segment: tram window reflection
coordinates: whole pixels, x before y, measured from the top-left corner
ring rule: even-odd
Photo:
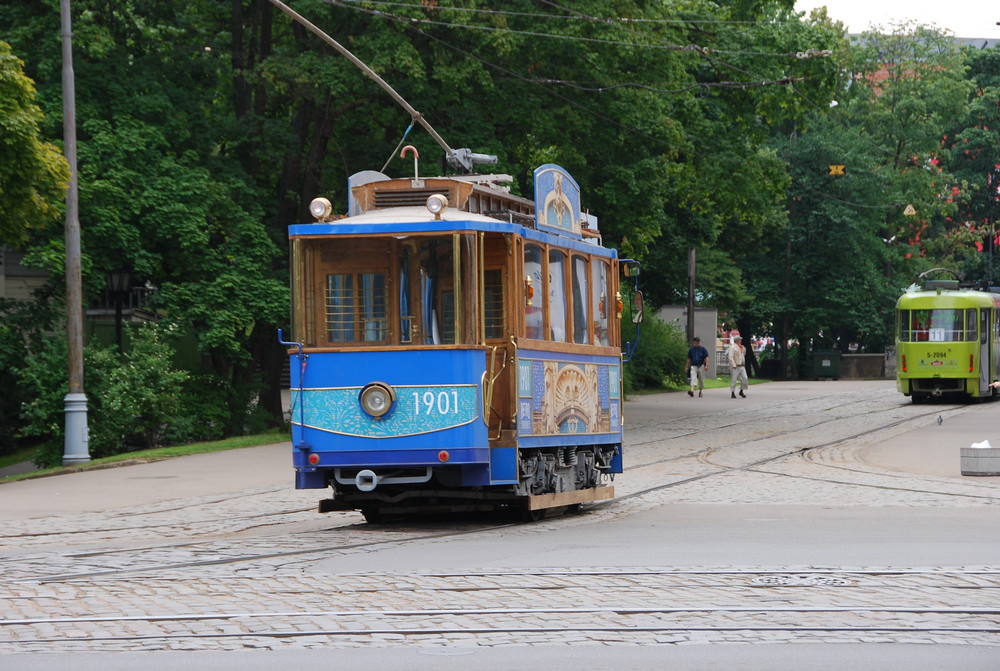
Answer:
[[[534,297],[526,300],[525,311],[525,337],[532,339],[543,339],[543,318],[544,290],[542,270],[542,251],[539,246],[532,244],[526,244],[524,251],[524,267],[526,279],[530,281]]]
[[[607,346],[609,342],[608,327],[609,303],[607,279],[608,280],[608,265],[598,258],[593,258],[591,267],[592,271],[592,303],[591,310],[593,322],[594,344]]]
[[[573,342],[579,344],[589,344],[587,317],[588,305],[588,283],[587,260],[581,256],[572,256],[572,304],[573,326]]]
[[[551,340],[558,342],[567,342],[566,327],[566,299],[564,265],[564,256],[559,250],[550,250],[549,254],[548,277],[549,284],[548,299],[548,305]]]
[[[961,309],[932,309],[930,310],[912,310],[908,319],[903,322],[909,324],[909,338],[904,332],[902,340],[937,342],[956,342],[976,339],[977,328],[974,308],[970,310],[971,314],[967,323],[966,316],[966,311]]]

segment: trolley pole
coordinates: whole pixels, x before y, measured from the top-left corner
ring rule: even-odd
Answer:
[[[77,162],[75,120],[75,89],[72,59],[72,41],[70,0],[61,0],[61,27],[63,66],[62,70],[65,154],[70,167],[70,177],[67,190],[65,230],[66,258],[66,313],[68,356],[68,393],[64,398],[65,419],[64,466],[90,461],[87,416],[87,400],[84,390],[83,367],[83,344],[82,339],[83,321],[80,229],[78,211]]]

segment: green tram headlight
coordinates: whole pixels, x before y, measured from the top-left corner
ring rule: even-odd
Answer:
[[[359,400],[363,410],[372,417],[376,418],[380,418],[388,413],[392,408],[396,400],[396,393],[392,387],[382,382],[372,382],[365,386],[361,391],[359,395]]]

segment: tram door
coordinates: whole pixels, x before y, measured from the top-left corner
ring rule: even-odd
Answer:
[[[989,389],[990,378],[993,370],[993,359],[991,355],[992,328],[991,321],[992,309],[979,309],[980,318],[979,331],[980,352],[979,356],[980,364],[980,381],[979,390],[980,394],[986,393]]]
[[[482,299],[483,333],[486,350],[485,410],[490,442],[495,446],[513,446],[514,434],[514,362],[517,356],[510,338],[514,333],[516,322],[513,307],[515,269],[513,243],[510,235],[489,233],[483,236],[483,284]]]

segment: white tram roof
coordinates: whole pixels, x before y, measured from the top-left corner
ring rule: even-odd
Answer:
[[[490,223],[494,224],[501,220],[497,218],[487,216],[477,213],[448,208],[437,215],[432,214],[425,206],[404,206],[382,209],[374,209],[356,215],[333,220],[328,223],[334,226],[341,224],[390,224],[434,222],[439,221],[460,221]]]

